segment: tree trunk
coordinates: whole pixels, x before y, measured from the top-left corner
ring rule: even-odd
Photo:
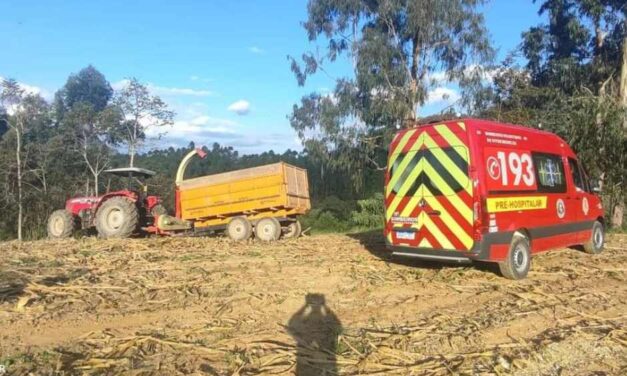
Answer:
[[[619,96],[620,102],[624,111],[627,111],[627,35],[623,38],[622,49],[622,62],[619,89]],[[625,198],[621,195],[619,198],[619,203],[614,206],[611,221],[612,226],[620,228],[623,224],[623,220],[625,207]],[[623,115],[623,137],[627,137],[627,116]],[[625,182],[623,176],[623,185]],[[625,22],[627,27],[627,19]]]
[[[129,145],[129,167],[134,167],[135,148],[134,144],[132,141]]]
[[[18,206],[17,229],[17,236],[19,241],[22,241],[23,238],[22,233],[23,209],[23,203],[22,180],[22,175],[21,154],[22,142],[21,138],[22,134],[21,128],[19,123],[20,121],[18,118],[15,130],[16,130],[16,152],[17,174],[18,200]]]
[[[619,90],[619,98],[624,110],[627,110],[627,36],[623,37],[622,50],[622,63],[620,79]],[[627,116],[625,116],[623,122],[623,130],[627,133]]]
[[[95,196],[99,196],[99,174],[100,173],[96,172],[93,174],[94,178],[94,190]]]

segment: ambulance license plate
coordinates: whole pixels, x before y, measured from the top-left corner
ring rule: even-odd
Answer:
[[[405,231],[396,231],[396,235],[397,239],[408,240],[414,240],[415,238],[415,232]]]

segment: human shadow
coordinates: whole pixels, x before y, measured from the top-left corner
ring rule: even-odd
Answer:
[[[348,234],[348,236],[356,240],[370,253],[374,256],[384,261],[400,265],[425,269],[438,270],[460,268],[472,266],[476,269],[496,274],[499,274],[496,265],[491,263],[475,261],[470,262],[432,261],[418,258],[394,256],[391,251],[386,248],[385,241],[383,234],[383,230],[370,230]]]
[[[342,325],[339,319],[326,304],[325,296],[321,294],[310,293],[305,296],[305,303],[290,319],[287,326],[288,331],[297,343],[297,354],[295,374],[299,376],[328,375],[338,375],[336,360],[336,351],[338,343],[338,337],[342,330]]]

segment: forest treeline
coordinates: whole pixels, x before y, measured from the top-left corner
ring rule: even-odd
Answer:
[[[409,0],[366,1],[358,0],[309,0],[304,27],[307,39],[318,48],[288,60],[298,85],[304,85],[310,76],[325,71],[327,65],[344,58],[353,66],[352,76],[336,78],[332,93],[314,92],[301,98],[288,116],[291,126],[303,143],[303,150],[242,155],[230,147],[215,143],[206,147],[208,158],[194,161],[188,172],[189,177],[283,161],[308,169],[314,209],[304,222],[317,229],[344,230],[354,227],[376,227],[381,222],[383,175],[386,165],[386,149],[396,130],[426,120],[420,110],[437,89],[449,84],[459,89],[462,96],[440,115],[451,117],[460,114],[537,127],[555,132],[569,142],[582,159],[591,177],[601,179],[608,224],[623,225],[627,168],[627,6],[624,0],[553,0],[535,1],[545,22],[531,26],[521,35],[520,44],[498,63],[481,10],[484,0],[457,0],[435,1]],[[15,79],[4,79],[0,91],[0,239],[42,237],[48,215],[72,196],[98,194],[123,184],[102,174],[108,168],[133,165],[155,170],[158,174],[148,182],[150,191],[163,197],[165,206],[172,210],[174,173],[181,159],[192,146],[150,150],[143,144],[166,125],[172,125],[175,115],[165,102],[136,79],[128,79],[124,88],[115,91],[102,73],[91,65],[70,75],[51,101],[25,91]]]

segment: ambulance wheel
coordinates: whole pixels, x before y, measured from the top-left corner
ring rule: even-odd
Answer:
[[[521,235],[515,234],[506,258],[504,261],[499,263],[499,268],[502,275],[506,278],[516,280],[524,279],[527,275],[531,265],[531,255],[529,241],[527,238]]]
[[[295,220],[297,221],[291,222],[285,227],[285,233],[284,231],[283,237],[287,239],[292,238],[297,238],[301,235],[302,231],[302,227],[299,221]]]
[[[269,217],[263,218],[256,223],[255,228],[255,237],[263,241],[273,241],[278,240],[281,234],[281,226],[279,222],[276,218]]]
[[[252,234],[252,226],[250,222],[244,217],[236,217],[231,219],[227,226],[226,232],[229,237],[233,240],[238,241],[242,241],[246,240],[250,238]]]
[[[76,221],[72,214],[63,209],[52,212],[48,220],[47,227],[48,238],[53,239],[59,239],[66,238],[70,237],[76,228]]]
[[[583,245],[585,252],[592,254],[598,254],[602,252],[604,246],[604,242],[605,238],[603,225],[599,221],[595,221],[592,227],[592,231],[591,236],[588,242]]]

